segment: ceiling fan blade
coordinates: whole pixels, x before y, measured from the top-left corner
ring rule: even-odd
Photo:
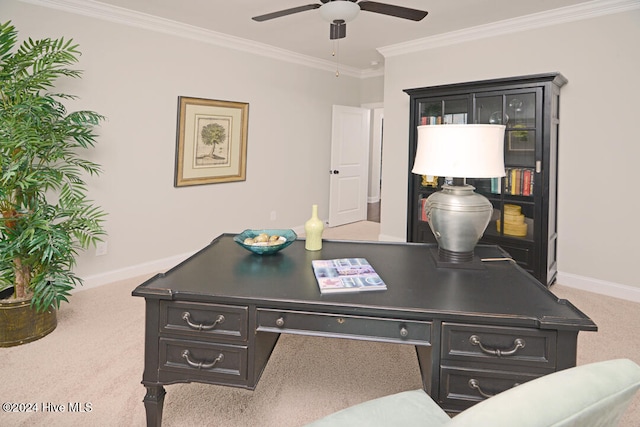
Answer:
[[[360,7],[361,10],[407,19],[415,21],[421,21],[429,12],[394,5],[364,0],[357,3]]]
[[[254,20],[260,22],[289,15],[309,10],[320,8],[322,6],[319,4],[309,4],[306,5],[279,11],[258,16],[251,18]]]

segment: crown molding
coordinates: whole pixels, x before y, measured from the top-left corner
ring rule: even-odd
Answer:
[[[337,67],[335,62],[320,59],[300,54],[266,44],[221,33],[163,18],[91,0],[20,0],[22,2],[112,22],[120,24],[179,37],[262,56],[335,73]],[[360,78],[364,78],[383,74],[379,71],[362,70],[340,64],[339,69],[340,74]]]
[[[522,17],[501,21],[419,39],[403,43],[377,48],[378,52],[386,58],[426,50],[487,38],[525,31],[555,25],[638,9],[640,5],[640,0],[596,0],[588,2],[528,15]]]
[[[142,13],[92,0],[19,0],[23,2],[138,28],[144,29],[262,56],[334,73],[337,65],[331,61],[323,60],[261,43]],[[601,16],[640,8],[640,0],[595,0],[589,2],[539,13],[414,40],[404,43],[381,47],[377,49],[385,58],[420,51],[486,38]],[[384,75],[384,69],[361,69],[340,65],[340,74],[358,78],[376,77]]]

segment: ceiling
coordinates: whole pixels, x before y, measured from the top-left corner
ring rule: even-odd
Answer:
[[[331,55],[337,48],[339,64],[359,70],[374,70],[382,66],[384,59],[376,48],[397,45],[410,41],[478,26],[490,24],[556,9],[590,2],[585,0],[375,0],[391,4],[428,11],[427,17],[417,22],[364,11],[360,12],[356,19],[347,23],[347,36],[339,41],[337,46],[329,38],[329,24],[320,17],[317,9],[262,22],[255,22],[250,17],[313,3],[315,0],[179,0],[99,0],[104,4],[166,19],[268,45],[321,60],[335,62],[337,58]]]

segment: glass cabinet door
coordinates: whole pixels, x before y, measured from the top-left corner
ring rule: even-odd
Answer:
[[[508,117],[505,113],[504,108],[504,97],[500,94],[495,96],[476,96],[474,102],[475,119],[474,123],[481,124],[504,124],[508,122]]]
[[[499,94],[476,94],[474,101],[474,122],[482,124],[501,124],[506,125],[504,155],[506,177],[501,178],[469,180],[476,190],[488,197],[494,206],[494,214],[485,234],[529,240],[533,240],[534,214],[534,199],[536,168],[536,146],[539,146],[537,139],[541,137],[541,122],[535,111],[541,111],[537,103],[540,98],[535,89],[531,91],[521,91],[503,92]]]
[[[516,91],[504,93],[499,95],[477,95],[474,99],[474,123],[485,124],[501,124],[506,125],[505,138],[505,167],[535,168],[536,154],[536,145],[541,137],[539,130],[541,126],[541,118],[535,113],[542,108],[538,104],[541,97],[535,90],[530,92]]]
[[[501,93],[500,95],[476,95],[474,98],[474,124],[502,124],[506,123],[508,119],[504,110],[504,97]],[[503,181],[499,178],[492,179],[488,178],[479,179],[478,177],[473,179],[467,179],[468,183],[474,186],[478,192],[484,195],[490,199],[496,209],[500,210],[500,203],[491,197],[502,193],[501,185]]]
[[[505,108],[508,119],[506,123],[507,127],[505,145],[505,163],[513,167],[530,168],[534,168],[536,156],[535,150],[538,136],[538,119],[536,116],[536,92],[530,92],[524,93],[507,94],[505,97]]]
[[[468,97],[462,98],[448,98],[428,99],[419,103],[419,116],[418,124],[423,125],[450,124],[466,124],[468,119]]]
[[[417,101],[417,125],[467,124],[471,118],[469,113],[470,109],[469,95],[459,96],[428,98],[424,98]],[[412,175],[414,182],[413,186],[416,190],[415,208],[413,221],[414,227],[412,233],[415,241],[436,243],[436,239],[430,229],[424,208],[426,200],[431,194],[441,188],[445,181],[445,177],[418,175]]]

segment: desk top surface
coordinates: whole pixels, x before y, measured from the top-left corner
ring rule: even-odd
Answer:
[[[597,330],[595,323],[566,300],[560,300],[538,281],[512,262],[506,261],[485,262],[479,270],[437,268],[431,253],[434,246],[429,244],[335,241],[324,241],[321,251],[305,251],[304,240],[298,240],[275,255],[263,256],[252,254],[234,242],[232,234],[223,234],[215,239],[207,246],[177,266],[148,280],[133,291],[133,295],[156,299],[255,305],[261,307],[295,310],[307,310],[349,315],[394,317],[421,320],[464,321],[550,329],[583,330]],[[387,285],[388,290],[337,294],[321,294],[311,266],[311,260],[355,257],[367,259]],[[496,246],[477,245],[476,254],[481,258],[505,257],[505,253]]]

